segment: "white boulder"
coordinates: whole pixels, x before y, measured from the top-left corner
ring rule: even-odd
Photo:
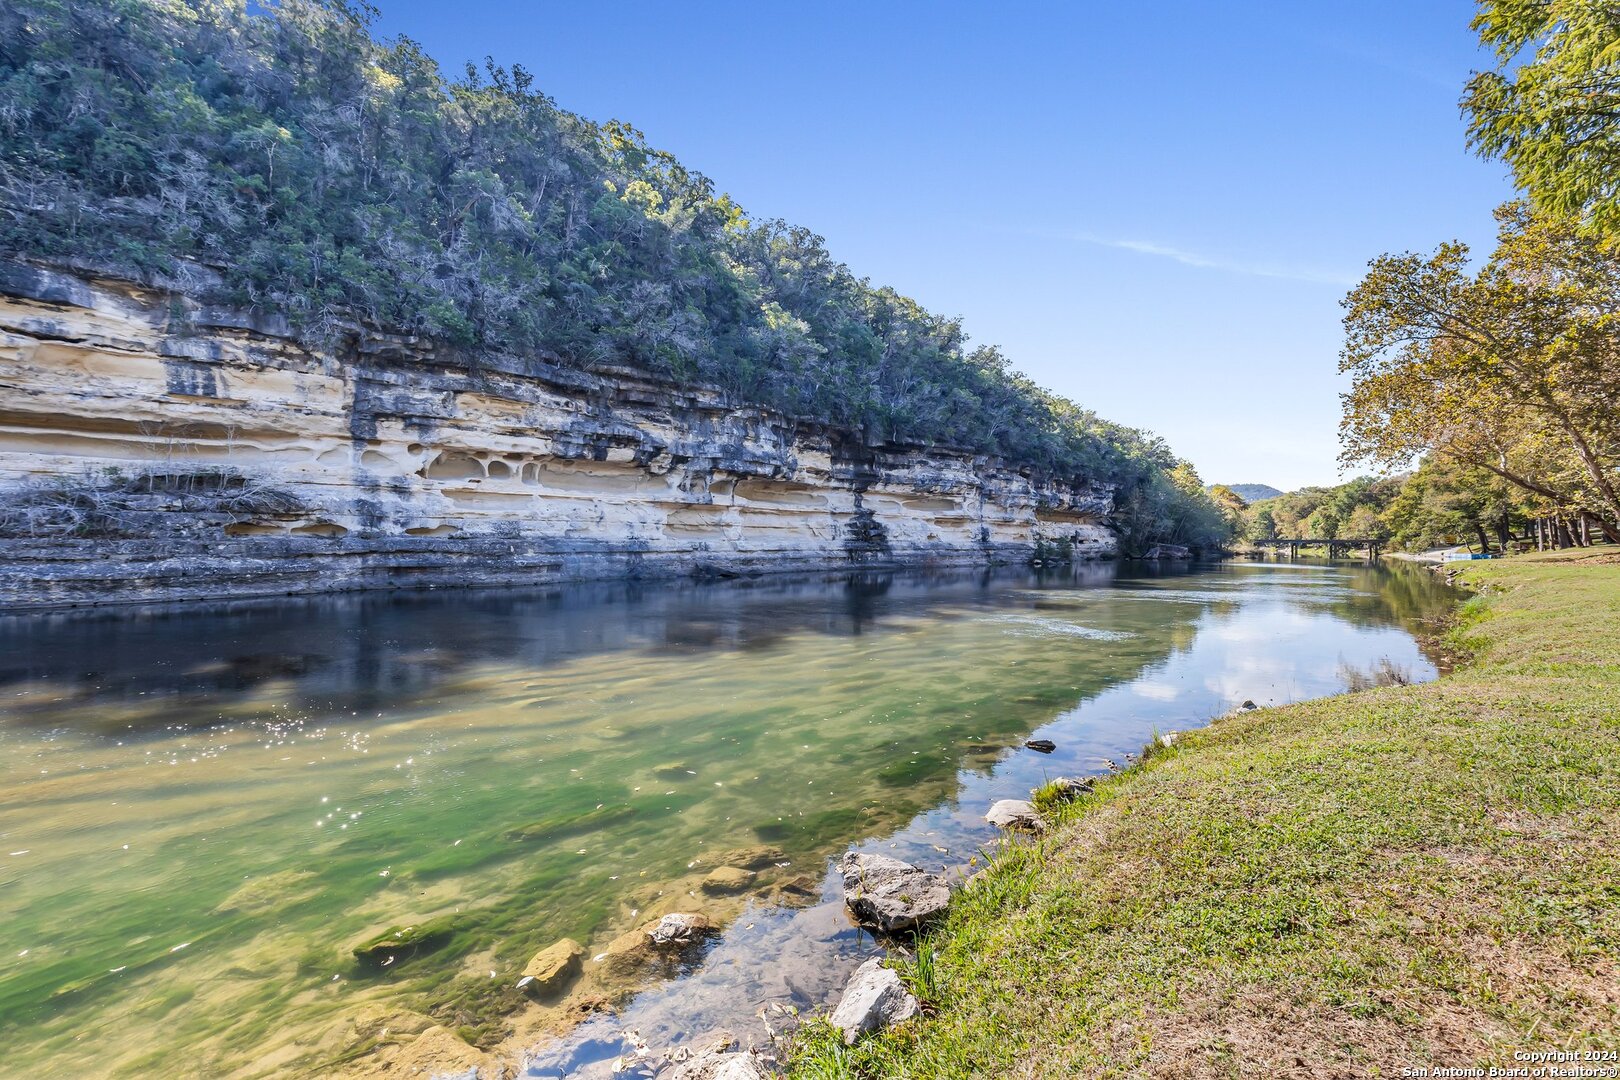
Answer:
[[[1000,829],[1043,832],[1046,824],[1034,806],[1026,800],[999,800],[993,804],[985,816],[987,822]]]
[[[919,1002],[905,987],[895,971],[881,967],[881,958],[874,957],[859,967],[852,977],[831,1017],[831,1023],[842,1032],[845,1045],[852,1045],[863,1035],[892,1025],[917,1015],[920,1010]]]
[[[853,852],[845,855],[839,865],[845,891],[845,903],[858,922],[892,934],[917,930],[947,909],[950,899],[950,888],[945,878],[887,856]]]

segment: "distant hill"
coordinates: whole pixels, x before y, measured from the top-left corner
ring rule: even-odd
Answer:
[[[1228,487],[1249,503],[1272,498],[1285,494],[1286,493],[1274,487],[1264,484],[1229,484]]]

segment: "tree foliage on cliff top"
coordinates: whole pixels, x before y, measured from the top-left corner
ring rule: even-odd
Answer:
[[[17,0],[0,7],[0,250],[164,284],[199,264],[217,273],[219,300],[287,314],[308,340],[332,342],[354,325],[426,337],[467,352],[549,353],[572,365],[619,364],[721,387],[733,397],[849,428],[868,440],[948,445],[994,454],[1052,476],[1113,481],[1128,490],[1158,481],[1176,462],[1159,439],[1111,424],[1031,383],[994,347],[969,348],[959,320],[933,314],[893,290],[853,276],[809,229],[749,218],[729,198],[623,123],[594,124],[557,107],[522,68],[486,64],[449,79],[414,41],[373,39],[370,9],[338,0]]]

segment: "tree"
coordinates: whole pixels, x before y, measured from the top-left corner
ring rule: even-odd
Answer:
[[[1491,473],[1437,457],[1429,457],[1405,481],[1382,515],[1382,524],[1395,544],[1408,550],[1461,542],[1478,543],[1482,550],[1491,550],[1490,533],[1494,533],[1499,547],[1507,550],[1519,526],[1532,516],[1523,499],[1512,486]]]
[[[1248,503],[1240,495],[1227,485],[1217,484],[1208,488],[1208,497],[1226,521],[1230,531],[1234,536],[1244,528]]]
[[[1467,246],[1445,243],[1432,256],[1382,255],[1344,302],[1346,338],[1340,369],[1353,377],[1352,389],[1343,396],[1342,459],[1400,468],[1427,452],[1487,472],[1560,505],[1584,512],[1598,506],[1620,521],[1620,494],[1616,478],[1620,451],[1620,257],[1566,224],[1511,203],[1498,212],[1501,230],[1497,251],[1477,273],[1469,273]],[[1602,522],[1611,539],[1620,540],[1614,524]]]
[[[1340,522],[1337,514],[1329,506],[1322,506],[1313,512],[1305,522],[1306,538],[1317,539],[1335,539],[1338,535]]]
[[[1620,110],[1620,5],[1592,0],[1483,0],[1472,24],[1483,46],[1496,53],[1497,69],[1474,74],[1461,103],[1469,116],[1469,140],[1479,153],[1504,159],[1539,211],[1582,225],[1591,235],[1613,237],[1620,229]]]
[[[1125,551],[1138,555],[1160,541],[1186,546],[1202,554],[1219,550],[1233,536],[1233,527],[1210,496],[1191,463],[1171,458],[1167,466],[1141,470],[1135,480],[1123,486],[1116,496],[1115,524]],[[1167,456],[1161,444],[1155,442],[1140,447],[1145,451]]]
[[[1347,538],[1360,539],[1382,539],[1384,532],[1378,513],[1369,505],[1362,504],[1355,507],[1341,528]]]
[[[1272,509],[1264,504],[1253,507],[1244,533],[1249,540],[1271,540],[1279,538],[1279,530]]]

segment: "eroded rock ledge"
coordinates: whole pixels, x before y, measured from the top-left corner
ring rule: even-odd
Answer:
[[[0,268],[0,608],[134,600],[234,597],[359,588],[540,583],[624,576],[811,570],[837,565],[1023,559],[1036,538],[1071,538],[1080,557],[1112,556],[1109,489],[1044,483],[993,459],[936,448],[863,444],[848,434],[763,409],[730,406],[716,390],[671,385],[625,369],[581,371],[538,357],[482,355],[474,365],[417,340],[358,334],[330,353],[301,348],[280,319],[212,309],[174,295],[12,263]]]

